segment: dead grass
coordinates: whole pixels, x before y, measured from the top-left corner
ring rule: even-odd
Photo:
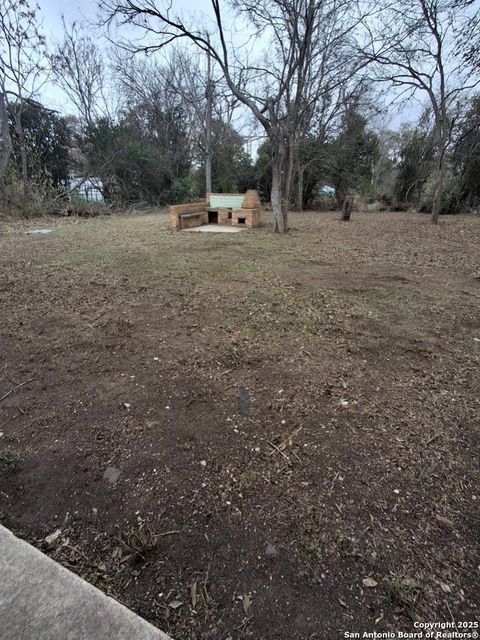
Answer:
[[[23,380],[34,379],[0,404],[2,444],[19,455],[15,470],[1,469],[0,518],[40,546],[44,537],[59,527],[68,542],[52,554],[181,640],[197,638],[337,638],[345,631],[406,629],[415,620],[472,619],[478,605],[478,417],[480,410],[479,220],[461,216],[443,219],[437,228],[423,215],[381,213],[355,214],[350,224],[340,223],[338,214],[292,214],[292,232],[285,237],[270,234],[267,222],[262,229],[227,235],[170,232],[165,214],[47,222],[56,232],[46,237],[24,236],[25,226],[46,226],[43,220],[0,227],[0,302],[3,315],[0,330],[0,396]],[[118,482],[110,486],[102,478],[105,468],[113,465],[123,471]],[[239,390],[250,390],[249,415],[240,412]],[[378,586],[364,589],[362,580],[368,576]]]

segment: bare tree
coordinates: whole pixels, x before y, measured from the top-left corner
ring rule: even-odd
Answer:
[[[12,149],[12,144],[10,135],[6,96],[5,81],[3,74],[3,69],[0,69],[2,76],[0,79],[0,214],[4,208],[5,200],[5,175]]]
[[[0,117],[2,121],[2,138],[4,142],[5,149],[9,149],[8,136],[5,131],[4,108],[7,104],[12,114],[20,149],[23,185],[25,194],[28,189],[28,160],[24,133],[22,123],[22,116],[27,105],[36,95],[45,81],[45,39],[40,30],[38,18],[39,5],[28,5],[28,0],[0,0],[0,73],[3,97],[0,107]],[[5,150],[3,154],[4,160],[0,164],[0,170],[9,161]]]
[[[462,3],[457,0],[407,0],[400,5],[389,0],[384,0],[377,5],[378,16],[375,21],[364,21],[366,35],[362,53],[367,60],[376,64],[377,80],[389,82],[400,91],[401,96],[423,93],[432,107],[436,148],[436,166],[435,191],[432,208],[432,222],[437,224],[441,210],[445,175],[447,150],[451,142],[455,116],[455,107],[459,99],[473,90],[480,82],[479,76],[466,64],[459,43],[465,39],[466,34],[472,27],[471,6],[479,2]]]
[[[114,67],[117,80],[127,104],[140,100],[154,109],[167,110],[174,114],[176,107],[181,108],[187,124],[187,135],[191,142],[194,159],[205,165],[205,188],[207,193],[212,191],[212,161],[215,150],[215,141],[212,135],[212,125],[214,118],[227,122],[231,122],[238,101],[232,97],[222,77],[216,72],[214,63],[209,56],[191,49],[175,48],[161,58],[135,59],[119,54],[116,59]]]
[[[311,101],[311,109],[305,113],[298,135],[298,151],[296,155],[297,189],[297,210],[303,210],[304,188],[304,176],[310,167],[318,164],[325,157],[325,145],[336,133],[342,118],[353,102],[358,105],[362,105],[366,100],[371,101],[371,91],[367,86],[365,77],[347,72],[352,68],[358,71],[357,60],[352,60],[347,47],[343,46],[334,46],[333,50],[325,50],[325,64],[321,71],[321,76],[313,86],[318,92],[320,87],[319,95],[314,97]]]
[[[460,179],[460,196],[464,202],[471,206],[479,203],[480,184],[478,180],[478,171],[480,155],[480,95],[477,94],[463,106],[462,113],[456,124],[455,141],[452,156],[453,164]]]
[[[396,131],[383,128],[379,128],[376,133],[377,139],[377,151],[376,158],[373,158],[371,164],[371,183],[376,193],[382,196],[386,196],[393,200],[395,183],[398,173],[397,165],[399,160],[400,152],[400,134]]]
[[[214,108],[216,108],[217,94],[216,90],[219,79],[214,77],[214,62],[209,52],[198,55],[192,55],[192,52],[180,49],[175,51],[171,59],[173,73],[166,80],[169,88],[192,112],[195,135],[195,143],[199,148],[205,164],[205,187],[206,193],[212,193],[212,164],[213,158],[212,125]],[[206,36],[208,42],[208,32]]]
[[[64,29],[64,40],[56,46],[54,51],[50,58],[51,67],[55,81],[64,92],[76,108],[87,125],[91,126],[99,112],[105,112],[105,70],[103,62],[103,55],[99,47],[93,39],[85,33],[81,26],[74,22],[68,28],[63,17],[62,18]]]
[[[316,34],[316,54],[318,59],[308,72],[304,99],[305,107],[301,112],[297,136],[296,170],[297,180],[297,210],[303,210],[303,182],[305,173],[311,165],[317,163],[325,152],[324,144],[338,124],[340,118],[355,95],[358,102],[363,94],[368,94],[364,74],[360,72],[363,66],[357,57],[351,54],[355,48],[355,30],[351,27],[355,25],[351,15],[344,11],[345,7],[338,5],[323,11],[322,26]],[[313,138],[314,144],[308,144]]]
[[[236,20],[249,28],[249,46],[240,47],[229,41],[220,0],[211,0],[215,28],[206,37],[205,30],[189,24],[178,15],[173,15],[168,4],[164,3],[160,6],[153,0],[101,0],[106,22],[138,26],[151,40],[147,43],[141,44],[123,41],[122,45],[132,51],[150,52],[159,50],[169,44],[184,39],[192,43],[210,57],[219,67],[231,93],[250,110],[270,141],[272,152],[272,185],[271,200],[274,217],[274,231],[285,232],[288,228],[287,217],[294,165],[295,142],[304,111],[310,107],[309,82],[315,82],[325,44],[320,37],[325,20],[333,20],[333,15],[341,27],[334,32],[333,38],[342,39],[355,28],[349,19],[348,2],[340,0],[236,0],[233,5],[237,13]],[[263,49],[266,42],[269,50],[257,63],[249,53]]]
[[[173,73],[168,83],[169,89],[173,92],[191,109],[194,121],[195,141],[204,160],[205,168],[205,183],[206,193],[212,193],[212,166],[215,150],[215,142],[212,135],[213,120],[216,119],[231,124],[235,111],[238,106],[238,101],[229,90],[222,76],[218,74],[216,62],[209,53],[195,52],[191,50],[178,49],[173,52],[171,62]]]
[[[205,136],[205,109],[202,110],[202,118],[198,117],[197,102],[205,103],[205,87],[200,69],[197,68],[195,59],[189,64],[193,82],[188,88],[185,84],[190,76],[185,76],[183,69],[187,62],[180,51],[162,60],[154,59],[130,59],[117,55],[114,66],[114,73],[121,96],[121,109],[126,115],[141,112],[148,114],[148,123],[154,128],[148,133],[155,138],[163,137],[167,140],[171,139],[170,132],[178,128],[178,120],[181,113],[182,129],[189,148],[189,155],[193,157],[199,153],[197,149],[199,138]],[[172,167],[177,167],[177,159],[185,158],[184,147],[175,146],[164,150]],[[146,122],[144,117],[139,116],[141,125],[145,126]],[[200,154],[204,160],[203,146]]]
[[[455,5],[464,9],[469,17],[466,27],[459,35],[459,51],[467,65],[480,71],[480,13],[477,0],[455,0]]]

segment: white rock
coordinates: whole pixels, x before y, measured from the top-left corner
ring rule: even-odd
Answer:
[[[53,548],[56,544],[58,540],[61,536],[63,532],[59,529],[58,529],[45,537],[45,542],[49,548]]]

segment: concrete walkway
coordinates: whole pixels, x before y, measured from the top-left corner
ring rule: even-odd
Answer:
[[[190,228],[185,230],[190,232],[223,233],[237,233],[242,231],[243,229],[242,227],[238,227],[225,225],[213,224],[207,224],[199,226]]]
[[[0,640],[171,640],[168,636],[122,605],[25,542],[17,538],[0,524]]]

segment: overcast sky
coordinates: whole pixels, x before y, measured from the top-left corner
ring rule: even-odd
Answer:
[[[93,0],[83,0],[83,2],[70,2],[67,4],[58,0],[39,0],[40,12],[40,18],[43,24],[43,30],[47,38],[49,47],[53,46],[53,43],[62,39],[62,22],[61,17],[64,13],[67,22],[84,20],[87,16],[91,18],[96,15],[97,9],[97,3]],[[55,109],[64,113],[73,114],[74,110],[65,102],[65,98],[61,92],[50,82],[42,89],[42,97],[44,102],[51,108]]]
[[[85,0],[81,2],[74,0],[68,4],[59,0],[39,0],[41,18],[43,22],[43,29],[51,47],[54,42],[62,40],[62,22],[61,17],[63,12],[68,25],[73,21],[94,23],[99,13],[97,0]],[[61,91],[50,82],[43,88],[41,98],[49,107],[65,114],[74,114],[75,111]],[[195,16],[202,18],[202,22],[207,22],[211,15],[211,0],[173,0],[173,6],[184,14]],[[421,110],[417,102],[400,111],[396,109],[385,115],[378,122],[379,126],[398,128],[402,122],[408,120],[414,121],[419,115]],[[99,29],[97,42],[101,42],[101,33]],[[90,33],[95,30],[92,25]]]
[[[99,12],[97,0],[71,1],[67,2],[59,0],[38,0],[40,8],[40,17],[43,23],[43,29],[50,46],[62,39],[62,13],[68,25],[73,21],[92,23],[96,22]],[[211,13],[211,0],[174,0],[174,7],[187,14],[202,15],[206,20]],[[42,92],[43,99],[50,107],[63,112],[73,113],[72,108],[65,103],[65,98],[57,88],[49,83]],[[99,44],[103,36],[99,28],[98,32]],[[96,29],[92,25],[90,33]],[[191,10],[194,5],[194,11]]]

